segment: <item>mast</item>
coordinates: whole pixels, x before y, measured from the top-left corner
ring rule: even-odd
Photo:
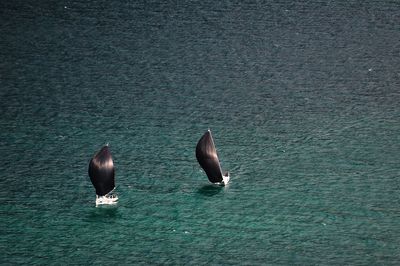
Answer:
[[[222,182],[223,180],[221,168],[218,157],[214,142],[210,130],[208,130],[200,139],[197,144],[196,149],[196,157],[200,165],[203,169],[207,175],[210,182],[215,183]]]
[[[89,164],[88,174],[98,196],[103,196],[107,194],[112,191],[115,187],[115,171],[111,153],[109,149],[108,145],[106,145],[98,152],[94,156],[91,160]]]
[[[221,176],[223,172],[220,164],[218,155],[215,144],[214,140],[212,136],[211,130],[209,128],[207,132],[209,133],[212,144],[212,145],[214,148],[217,160],[218,160],[219,169],[221,174]]]

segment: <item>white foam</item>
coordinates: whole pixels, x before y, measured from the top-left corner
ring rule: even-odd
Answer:
[[[119,198],[115,195],[110,195],[100,196],[96,195],[96,206],[101,205],[113,205],[117,203],[118,199]]]

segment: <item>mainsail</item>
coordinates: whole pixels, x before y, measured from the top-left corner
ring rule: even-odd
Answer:
[[[98,196],[103,196],[107,194],[112,191],[115,187],[115,171],[111,153],[108,146],[104,146],[99,152],[94,155],[89,164],[88,174],[95,189]]]
[[[203,169],[207,175],[210,182],[215,183],[223,182],[223,178],[221,168],[218,157],[216,149],[214,143],[210,130],[208,130],[201,138],[198,142],[196,148],[196,157],[200,165]]]

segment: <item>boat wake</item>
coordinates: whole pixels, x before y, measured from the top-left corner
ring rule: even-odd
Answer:
[[[100,205],[112,205],[117,204],[118,200],[118,197],[115,195],[110,195],[100,196],[96,195],[96,207]]]

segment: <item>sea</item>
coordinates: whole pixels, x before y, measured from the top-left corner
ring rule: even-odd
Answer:
[[[0,265],[400,265],[400,2],[396,0],[304,1],[227,1],[187,1],[69,0],[51,1],[13,0],[0,3]],[[92,156],[108,143],[114,160],[118,205],[95,207],[95,191],[88,176],[88,165]],[[230,173],[232,181],[225,187],[212,185],[195,158],[196,143],[209,128],[212,132],[222,168]]]

